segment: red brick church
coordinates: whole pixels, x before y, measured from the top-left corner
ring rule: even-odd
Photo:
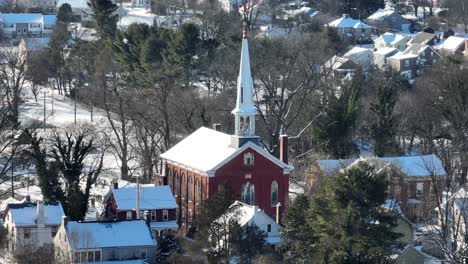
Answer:
[[[288,203],[289,174],[294,168],[287,164],[287,136],[282,136],[280,142],[280,160],[259,145],[259,138],[255,133],[255,121],[256,109],[253,98],[253,84],[250,66],[247,33],[244,29],[240,66],[237,87],[237,99],[236,106],[232,113],[235,119],[235,134],[231,135],[215,130],[204,127],[200,128],[166,152],[160,155],[164,162],[164,175],[175,197],[178,206],[177,217],[182,229],[187,230],[193,219],[200,211],[202,202],[224,185],[229,185],[242,202],[258,206],[271,216],[276,218],[277,204],[281,204],[280,211],[283,212]]]

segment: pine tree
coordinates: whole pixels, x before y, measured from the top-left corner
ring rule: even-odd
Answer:
[[[374,150],[374,154],[380,157],[385,156],[398,155],[400,154],[399,147],[396,141],[396,136],[398,124],[398,120],[395,114],[394,109],[399,97],[400,91],[400,78],[396,76],[392,76],[387,80],[380,81],[377,90],[377,101],[371,104],[371,108],[370,109],[373,117],[371,124],[371,134],[375,142]]]
[[[73,21],[73,15],[71,6],[67,3],[65,3],[60,6],[58,11],[57,14],[57,20],[67,24]]]
[[[165,263],[165,262],[169,257],[173,255],[182,253],[183,251],[180,242],[177,238],[172,235],[167,235],[162,238],[162,239],[158,240],[158,247],[156,257],[157,263]]]
[[[345,170],[325,179],[318,192],[308,202],[306,198],[300,197],[286,217],[288,224],[296,224],[296,226],[289,225],[284,233],[285,244],[284,249],[285,260],[290,263],[389,263],[393,248],[399,246],[398,239],[401,235],[392,231],[397,224],[397,216],[395,212],[386,210],[381,206],[385,201],[385,193],[387,186],[385,175],[377,173],[373,167],[364,162],[360,162]],[[300,214],[301,208],[304,213]]]
[[[353,80],[335,89],[324,89],[320,101],[319,110],[321,114],[317,119],[313,133],[319,147],[324,153],[329,155],[334,158],[348,158],[357,154],[357,149],[353,142],[354,129],[360,108],[361,87],[363,79],[361,75],[357,75]]]
[[[116,4],[115,4],[110,0],[89,0],[88,5],[91,9],[92,14],[91,15],[94,20],[96,28],[97,34],[101,40],[106,39],[113,39],[117,30],[117,26],[118,16],[115,12],[118,8]]]

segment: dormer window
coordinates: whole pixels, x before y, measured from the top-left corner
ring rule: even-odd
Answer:
[[[253,153],[252,153],[249,152],[244,154],[244,165],[247,166],[253,166],[254,164],[254,157]]]

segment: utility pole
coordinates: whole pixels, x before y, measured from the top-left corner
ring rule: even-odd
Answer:
[[[74,123],[76,126],[77,120],[77,89],[75,89],[74,92]]]

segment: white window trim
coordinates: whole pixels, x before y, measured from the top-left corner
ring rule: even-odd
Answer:
[[[163,221],[168,221],[169,219],[169,214],[168,210],[163,210]]]

